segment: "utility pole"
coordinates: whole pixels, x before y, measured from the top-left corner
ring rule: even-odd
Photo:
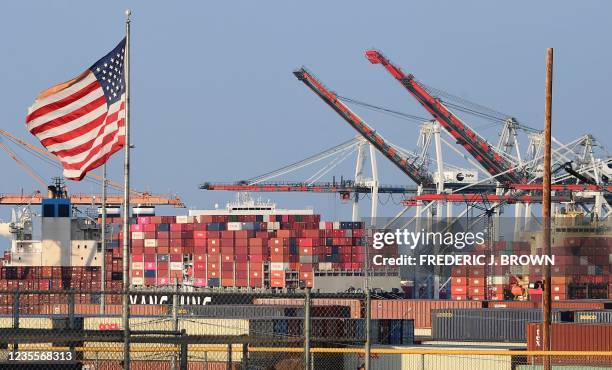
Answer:
[[[545,142],[544,151],[543,190],[542,210],[543,222],[543,253],[547,256],[551,256],[551,173],[551,127],[552,105],[552,87],[553,65],[553,48],[547,48],[546,69],[545,104],[545,117],[544,138]],[[543,280],[544,284],[543,301],[543,351],[551,351],[551,267],[547,263],[544,267],[544,273]],[[544,370],[551,370],[551,365],[550,356],[544,356]]]

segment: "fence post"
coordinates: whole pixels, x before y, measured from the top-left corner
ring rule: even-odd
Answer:
[[[247,343],[243,343],[242,348],[242,366],[243,370],[249,369],[248,368],[248,345]]]
[[[311,306],[311,288],[306,288],[305,298],[304,317],[304,326],[303,330],[304,334],[304,370],[311,370],[311,363],[310,344],[311,334],[310,330],[311,322],[311,314],[310,310]]]
[[[232,356],[232,345],[230,342],[228,345],[227,366],[227,370],[232,370],[232,361],[233,363]]]
[[[172,307],[173,325],[173,329],[175,332],[178,331],[179,326],[178,323],[178,281],[175,277],[174,288],[174,293],[172,299]],[[172,370],[176,370],[176,364],[177,360],[176,358],[176,354],[173,354],[172,357],[172,367],[171,365]],[[181,363],[180,365],[182,370],[183,363],[182,360],[182,341],[181,344]]]
[[[186,333],[184,329],[183,328],[181,336],[180,353],[180,370],[187,370],[188,368],[188,342],[186,339]]]
[[[370,370],[370,362],[371,340],[371,293],[369,287],[366,290],[366,302],[365,325],[366,334],[365,349],[365,355],[364,364],[365,370]]]
[[[19,329],[19,317],[20,301],[19,303],[20,297],[20,293],[18,288],[16,288],[13,294],[13,306],[12,310],[13,324],[13,328],[15,329]],[[13,350],[17,350],[18,348],[18,343],[13,343]]]

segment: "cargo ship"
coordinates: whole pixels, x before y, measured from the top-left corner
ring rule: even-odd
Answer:
[[[273,202],[250,199],[246,194],[238,194],[236,201],[228,202],[226,207],[207,210],[190,210],[187,215],[169,216],[156,215],[155,208],[144,205],[135,206],[130,221],[130,285],[137,289],[169,289],[176,285],[188,290],[225,289],[276,290],[286,291],[309,288],[322,292],[339,292],[364,289],[366,274],[370,285],[388,291],[401,287],[397,269],[366,268],[365,228],[362,222],[323,221],[312,209],[280,209]],[[70,289],[85,291],[120,291],[122,287],[122,219],[118,208],[107,208],[107,235],[104,250],[101,241],[101,216],[81,211],[71,205],[63,186],[59,183],[50,188],[49,197],[42,201],[40,238],[34,239],[34,213],[27,207],[14,212],[12,222],[3,224],[1,233],[10,239],[10,250],[3,254],[0,280],[0,290],[43,290]],[[94,296],[83,295],[78,303],[94,303]],[[106,296],[110,303],[120,303],[121,297]]]

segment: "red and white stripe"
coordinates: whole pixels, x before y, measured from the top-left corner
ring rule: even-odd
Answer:
[[[27,129],[40,140],[41,144],[57,157],[63,165],[65,178],[75,180],[81,180],[87,172],[100,166],[114,153],[123,147],[125,136],[125,95],[108,107],[104,93],[100,84],[92,72],[88,70],[71,81],[54,86],[42,92],[28,111],[26,122]]]

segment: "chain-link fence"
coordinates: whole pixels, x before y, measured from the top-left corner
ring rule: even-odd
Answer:
[[[120,369],[128,367],[132,369],[373,369],[541,369],[549,362],[554,369],[612,368],[612,352],[599,350],[606,339],[587,327],[593,334],[573,334],[588,342],[582,351],[544,353],[537,350],[538,325],[529,323],[531,316],[509,317],[513,312],[496,309],[487,310],[488,329],[482,332],[499,332],[503,341],[493,338],[476,338],[473,329],[465,325],[463,334],[451,318],[472,321],[483,320],[470,306],[452,310],[443,301],[397,300],[387,295],[367,294],[322,294],[306,291],[286,293],[222,292],[214,291],[181,292],[169,291],[132,291],[127,295],[130,303],[129,336],[125,335],[122,314],[123,292],[49,291],[0,291],[0,368],[41,369]],[[511,342],[513,325],[523,326],[522,336]],[[130,350],[129,364],[124,361],[124,344],[127,340]]]

